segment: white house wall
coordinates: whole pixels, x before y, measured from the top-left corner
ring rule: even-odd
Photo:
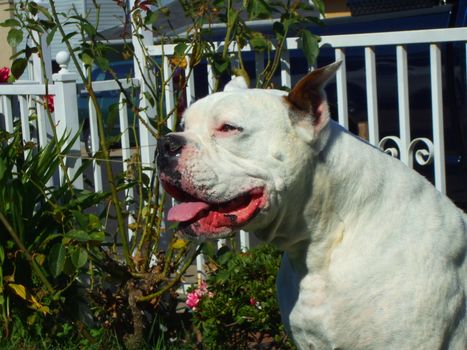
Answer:
[[[96,24],[96,12],[92,0],[61,0],[59,1],[55,1],[55,6],[58,13],[63,13],[69,16],[75,14],[75,9],[79,13],[86,16],[90,23],[94,25]],[[109,0],[97,0],[97,3],[101,6],[100,21],[98,31],[101,31],[121,24],[123,20],[123,10],[117,5],[115,1]],[[52,59],[55,59],[56,54],[60,51],[67,50],[65,45],[62,41],[61,35],[57,32],[51,44],[51,53]],[[70,33],[74,31],[78,31],[77,27],[73,25],[65,25],[64,29],[66,33]],[[72,46],[77,46],[81,38],[79,34],[70,39]],[[76,71],[75,65],[71,61],[68,67],[69,71]],[[48,7],[48,0],[42,1],[43,5]],[[25,42],[19,47],[24,48]],[[27,74],[21,78],[27,79]],[[13,0],[16,2],[20,2],[20,0]],[[64,19],[61,15],[60,20]]]
[[[109,0],[98,0],[97,2],[101,7],[100,21],[98,30],[101,31],[113,27],[122,25],[124,21],[124,14],[123,10],[119,7],[115,1]],[[86,10],[90,10],[88,19],[91,23],[95,23],[96,19],[96,14],[92,0],[84,0]]]

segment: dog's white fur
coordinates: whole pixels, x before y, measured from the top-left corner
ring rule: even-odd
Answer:
[[[467,281],[467,219],[465,214],[421,176],[401,163],[352,135],[329,119],[327,104],[321,89],[336,69],[335,65],[316,72],[289,94],[275,90],[246,89],[238,81],[228,86],[224,92],[214,94],[196,102],[185,114],[185,131],[181,134],[188,140],[179,164],[192,192],[204,198],[222,201],[254,187],[264,187],[267,195],[266,205],[245,229],[285,251],[277,282],[281,314],[286,327],[300,349],[452,349],[465,350],[467,346],[466,299]],[[223,123],[242,126],[242,133],[226,137],[217,136],[214,130]],[[307,106],[307,97],[319,105]],[[303,89],[315,90],[309,95]]]

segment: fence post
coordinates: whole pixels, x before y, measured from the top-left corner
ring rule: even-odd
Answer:
[[[52,76],[55,86],[55,101],[54,99],[56,129],[58,138],[67,136],[69,140],[74,138],[76,134],[80,131],[78,115],[76,79],[76,74],[68,71],[67,67],[70,60],[70,55],[66,51],[62,51],[56,54],[56,60],[60,67],[60,71]],[[65,164],[68,170],[68,176],[72,179],[76,176],[77,170],[82,166],[79,136],[74,142],[65,158]],[[81,174],[74,182],[74,187],[83,189],[83,179]],[[61,184],[64,180],[64,175],[61,170],[60,177]]]

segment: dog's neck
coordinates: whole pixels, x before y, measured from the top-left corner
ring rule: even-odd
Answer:
[[[301,183],[296,188],[296,192],[307,192],[307,196],[292,194],[291,200],[268,229],[268,234],[271,242],[287,253],[289,260],[295,270],[307,269],[301,272],[322,270],[328,267],[333,250],[338,247],[346,233],[346,224],[351,221],[350,214],[356,212],[350,208],[371,205],[369,197],[358,193],[359,184],[362,180],[362,171],[367,165],[367,160],[359,155],[360,147],[368,147],[359,140],[351,135],[336,123],[331,121],[323,131],[319,139],[312,147],[315,154],[304,171]],[[377,188],[377,181],[370,184],[365,184],[366,188],[370,186]],[[306,198],[306,202],[299,203],[296,198]],[[345,189],[338,184],[346,184]],[[371,189],[364,193],[373,193]]]

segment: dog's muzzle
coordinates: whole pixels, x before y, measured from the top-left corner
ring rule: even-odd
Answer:
[[[157,165],[159,172],[162,172],[169,176],[174,175],[182,150],[187,141],[181,136],[174,134],[168,134],[158,140],[156,154],[156,159]]]

